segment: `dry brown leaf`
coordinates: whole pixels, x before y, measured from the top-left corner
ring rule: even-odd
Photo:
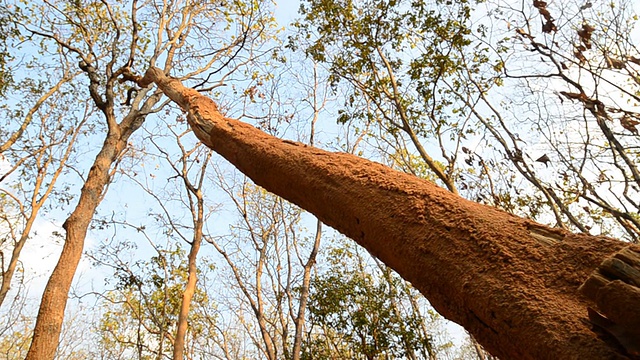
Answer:
[[[638,135],[639,134],[638,129],[635,127],[640,124],[640,121],[634,119],[629,116],[629,115],[625,114],[621,119],[620,117],[620,123],[622,127],[634,134]]]

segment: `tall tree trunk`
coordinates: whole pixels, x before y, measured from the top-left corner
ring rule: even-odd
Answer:
[[[121,139],[119,131],[109,133],[89,172],[76,207],[63,225],[66,235],[61,255],[44,290],[34,331],[34,336],[26,360],[36,360],[53,359],[57,348],[69,291],[74,276],[82,254],[87,230],[96,209],[102,199],[102,194],[109,181],[109,172],[112,164],[125,147],[126,140]]]
[[[188,280],[183,293],[177,325],[176,337],[174,342],[173,357],[174,360],[182,360],[184,357],[185,344],[188,327],[188,318],[191,302],[196,291],[197,275],[197,255],[201,244],[202,236],[201,226],[199,226],[198,235],[194,236],[194,242],[192,243],[190,252],[188,258]]]
[[[143,123],[146,115],[161,97],[155,94],[148,97],[139,109],[131,109],[121,122],[117,123],[113,114],[112,101],[109,105],[99,104],[107,119],[108,133],[100,151],[97,155],[82,188],[78,202],[74,210],[62,225],[66,232],[64,245],[58,262],[51,275],[44,291],[34,329],[33,338],[25,360],[46,360],[53,359],[58,345],[61,330],[69,291],[83,251],[85,239],[88,227],[110,181],[110,169],[126,147],[129,138]],[[137,95],[141,98],[145,96],[146,91],[142,91]]]
[[[304,266],[303,276],[303,280],[300,292],[298,311],[296,318],[294,319],[295,325],[294,340],[292,354],[292,360],[300,360],[302,353],[302,345],[305,317],[305,313],[307,309],[311,279],[311,271],[316,262],[317,253],[320,245],[322,230],[322,222],[317,219],[316,233],[312,250]]]
[[[165,77],[159,69],[151,68],[138,83],[143,87],[155,82],[163,92],[188,112],[188,120],[195,133],[202,142],[223,156],[256,183],[311,212],[323,222],[353,239],[411,283],[426,296],[439,313],[463,326],[491,353],[505,359],[607,359],[624,358],[616,347],[598,338],[587,323],[587,307],[594,305],[578,293],[577,288],[602,260],[629,244],[607,238],[574,234],[551,228],[459,197],[426,181],[349,154],[329,152],[270,136],[245,123],[226,118],[218,112],[215,103],[194,90],[183,87],[179,81]]]
[[[173,360],[182,360],[184,357],[185,344],[188,327],[188,317],[192,300],[196,290],[197,280],[197,257],[201,244],[203,236],[204,208],[203,196],[200,188],[196,189],[191,186],[187,186],[188,190],[194,192],[197,200],[196,204],[197,210],[197,214],[194,219],[194,232],[188,258],[188,280],[182,295],[182,300],[180,306],[180,310],[178,318],[176,334],[174,343],[173,356]],[[186,183],[186,179],[187,174],[184,174]],[[204,177],[204,170],[202,175]]]

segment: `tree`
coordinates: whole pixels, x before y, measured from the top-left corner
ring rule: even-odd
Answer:
[[[187,198],[188,210],[191,216],[191,224],[185,225],[177,223],[169,212],[168,208],[158,196],[148,189],[144,189],[158,201],[158,205],[162,210],[163,214],[156,216],[165,218],[165,225],[170,229],[166,233],[180,238],[190,245],[187,262],[187,276],[180,304],[180,309],[176,325],[176,331],[173,343],[173,360],[179,360],[184,358],[186,337],[189,326],[188,319],[193,297],[197,290],[197,281],[198,275],[197,258],[204,236],[203,230],[206,219],[205,211],[211,215],[212,208],[205,205],[204,195],[202,189],[207,174],[207,170],[212,154],[210,150],[202,152],[203,147],[199,143],[188,149],[182,140],[186,132],[178,134],[171,130],[179,148],[179,160],[172,162],[170,154],[150,137],[150,141],[155,145],[156,149],[169,164],[182,183],[186,194],[181,196],[182,199]],[[199,167],[193,169],[192,163],[202,163]],[[171,125],[166,128],[172,129]],[[193,181],[190,177],[194,177]]]
[[[27,359],[53,359],[62,325],[64,312],[70,287],[83,251],[87,230],[97,208],[105,195],[119,161],[125,152],[132,136],[143,124],[148,115],[159,112],[167,104],[161,102],[161,93],[125,85],[126,80],[133,77],[136,69],[148,65],[162,64],[164,71],[183,79],[191,79],[199,83],[201,88],[211,87],[214,76],[224,77],[251,61],[259,50],[259,43],[265,39],[271,18],[260,12],[260,2],[248,4],[237,2],[226,3],[222,9],[217,3],[194,1],[178,3],[149,4],[135,0],[127,4],[103,1],[79,2],[49,1],[21,6],[10,3],[6,6],[24,12],[18,26],[25,39],[40,41],[43,54],[53,61],[76,64],[82,73],[92,104],[99,114],[91,118],[92,125],[105,130],[102,144],[86,176],[76,206],[64,223],[65,237],[62,253],[44,292]],[[237,27],[226,27],[232,21]]]
[[[430,315],[421,312],[410,287],[384,266],[367,265],[364,258],[353,244],[343,243],[332,249],[324,265],[329,267],[313,279],[309,307],[310,321],[309,334],[305,348],[305,358],[357,358],[376,359],[383,358],[436,359],[436,350],[433,336],[427,332],[426,322]]]
[[[18,285],[14,276],[19,270],[22,250],[29,239],[34,235],[33,228],[37,219],[51,210],[51,202],[68,202],[70,197],[61,190],[60,180],[65,178],[66,169],[74,166],[73,153],[86,130],[86,115],[91,112],[90,104],[74,101],[72,82],[80,72],[69,68],[69,64],[65,62],[49,64],[42,63],[28,56],[22,57],[18,62],[12,54],[0,52],[0,76],[2,97],[8,97],[0,109],[5,120],[0,131],[0,158],[2,164],[0,196],[2,207],[0,214],[0,269],[2,276],[0,291],[0,307],[4,303],[12,287]],[[16,22],[24,19],[19,12],[11,11],[3,8],[3,15],[0,21],[2,46],[19,49],[22,34],[18,31]],[[49,77],[37,78],[21,75],[27,69],[36,72],[60,74],[60,77]],[[21,98],[18,103],[10,98]]]
[[[317,227],[315,236],[311,239],[304,238],[300,225],[302,211],[291,204],[251,184],[245,179],[234,186],[227,181],[219,180],[219,185],[232,200],[239,215],[239,221],[231,226],[231,235],[224,237],[208,236],[208,240],[222,257],[228,275],[223,280],[221,305],[231,310],[232,321],[241,325],[253,346],[258,350],[249,357],[263,357],[269,359],[292,359],[300,357],[303,335],[309,283],[321,236],[321,227]]]
[[[517,217],[494,208],[465,200],[428,182],[348,154],[329,152],[269,136],[249,125],[222,116],[213,101],[182,85],[178,80],[167,78],[160,69],[150,68],[137,83],[144,88],[154,83],[171,99],[186,111],[189,124],[203,143],[223,156],[258,184],[311,212],[324,222],[353,239],[410,282],[427,297],[438,312],[464,326],[491,352],[500,357],[529,359],[546,357],[596,359],[622,357],[621,350],[599,338],[584,321],[586,309],[591,303],[577,293],[577,287],[602,260],[629,245],[613,239],[570,233]]]
[[[512,2],[492,1],[471,11],[471,2],[446,3],[438,1],[433,4],[397,1],[371,3],[366,1],[309,1],[303,3],[300,27],[311,43],[304,51],[329,66],[335,78],[353,89],[344,106],[343,114],[369,121],[382,117],[387,122],[403,118],[404,109],[413,109],[411,120],[418,124],[436,121],[445,129],[453,129],[451,139],[440,157],[458,170],[452,180],[464,196],[558,227],[586,233],[611,235],[636,242],[638,237],[638,195],[636,130],[639,120],[637,89],[638,59],[640,55],[633,31],[637,31],[638,16],[631,3],[620,1],[594,5],[590,2],[548,3],[544,1],[523,2],[522,6],[514,7]],[[424,155],[421,162],[412,161],[418,156],[392,143],[390,147],[405,170],[421,175],[420,167],[432,168]],[[419,133],[421,142],[443,142],[437,131]],[[418,111],[431,101],[435,101],[434,111]],[[389,131],[389,138],[397,137],[397,132]],[[394,110],[385,117],[386,108]],[[624,336],[615,336],[624,344]]]
[[[194,287],[194,291],[191,297],[194,305],[189,320],[189,326],[182,331],[177,330],[183,325],[184,292],[185,284],[190,284],[189,278],[193,276],[190,271],[192,259],[185,259],[185,251],[179,248],[171,249],[156,248],[157,254],[147,260],[140,260],[131,266],[123,259],[124,251],[132,243],[124,243],[114,249],[105,246],[93,257],[96,261],[113,267],[115,283],[110,284],[113,288],[102,296],[103,313],[97,325],[99,337],[97,347],[92,350],[96,357],[115,359],[154,359],[173,358],[177,348],[181,351],[180,358],[193,359],[211,353],[210,332],[206,331],[216,321],[206,315],[209,309],[214,309],[215,305],[205,291]],[[214,268],[209,263],[198,271],[198,277],[206,279]]]
[[[484,27],[484,17],[476,23],[478,13],[471,14],[471,8],[482,8],[462,1],[434,10],[429,5],[402,1],[370,2],[363,8],[358,1],[317,2],[318,8],[311,7],[317,18],[325,28],[307,33],[313,37],[322,31],[323,36],[310,53],[318,60],[329,59],[335,80],[339,77],[342,82],[332,81],[335,91],[348,91],[344,107],[338,115],[341,121],[375,131],[379,137],[370,136],[366,139],[376,141],[383,153],[383,161],[419,176],[431,179],[464,196],[495,205],[509,211],[563,227],[588,232],[607,232],[618,235],[625,230],[627,238],[634,239],[637,204],[633,161],[637,153],[634,143],[634,110],[615,102],[615,96],[602,96],[609,91],[603,86],[592,91],[590,82],[582,82],[585,74],[599,81],[615,83],[616,77],[629,72],[630,89],[634,88],[635,62],[638,56],[599,42],[598,37],[606,38],[608,29],[624,29],[618,19],[625,18],[625,12],[611,17],[611,25],[605,21],[601,31],[590,24],[599,17],[582,16],[592,9],[584,4],[571,4],[561,9],[536,0],[529,7],[513,10],[509,4],[493,3],[497,10],[491,14],[507,29],[503,34],[510,39],[489,37],[497,27]],[[92,200],[91,192],[82,191],[78,209],[83,207],[84,215],[76,217],[90,226],[101,227],[101,223],[95,220],[95,212],[107,189],[122,173],[126,179],[136,179],[136,173],[122,164],[131,161],[143,166],[150,159],[143,144],[166,136],[182,138],[186,127],[183,117],[175,114],[169,102],[161,100],[162,92],[144,87],[137,74],[150,66],[162,63],[164,75],[182,78],[199,91],[214,90],[213,96],[219,100],[218,86],[226,84],[221,81],[213,83],[211,78],[226,79],[219,68],[210,68],[199,74],[192,74],[210,65],[211,58],[230,72],[242,68],[244,79],[226,88],[238,95],[232,102],[254,104],[257,100],[268,106],[267,116],[260,115],[258,126],[267,132],[282,135],[283,128],[273,126],[275,121],[284,122],[292,129],[291,114],[281,114],[276,118],[268,118],[280,104],[280,99],[262,91],[262,78],[254,66],[242,67],[255,55],[253,45],[263,40],[269,17],[256,9],[260,4],[226,3],[224,9],[231,7],[236,10],[217,12],[220,4],[204,3],[179,3],[133,2],[133,7],[128,12],[129,3],[121,7],[106,1],[92,2],[81,7],[77,4],[46,1],[12,8],[27,13],[27,17],[17,17],[21,44],[28,47],[27,54],[41,65],[48,63],[54,71],[35,72],[33,92],[27,86],[21,94],[29,94],[17,108],[25,110],[17,118],[24,120],[32,105],[67,74],[79,73],[54,92],[29,121],[21,121],[2,128],[3,144],[9,144],[6,154],[12,156],[11,164],[16,164],[14,174],[22,173],[19,181],[9,178],[16,187],[26,183],[30,189],[22,193],[3,183],[7,194],[14,191],[27,209],[34,204],[31,200],[40,191],[32,184],[39,178],[47,185],[58,163],[46,169],[37,165],[43,159],[35,156],[42,149],[53,149],[47,140],[60,141],[56,149],[70,149],[73,156],[60,166],[64,174],[71,174],[83,183],[92,179],[100,179],[100,170],[106,168],[103,184],[93,188],[97,201]],[[223,149],[218,145],[220,151],[268,188],[280,191],[318,213],[338,228],[363,242],[369,248],[408,277],[417,276],[416,266],[424,277],[432,276],[436,279],[414,278],[421,288],[446,315],[466,324],[475,333],[484,336],[483,343],[496,350],[504,344],[486,331],[487,326],[500,334],[507,333],[523,343],[534,340],[524,338],[522,326],[531,326],[534,333],[543,334],[557,318],[575,328],[582,345],[598,346],[609,343],[596,340],[573,320],[584,317],[585,307],[594,304],[586,299],[576,301],[574,288],[604,255],[618,249],[616,244],[589,244],[580,254],[596,248],[599,253],[585,255],[586,260],[574,260],[572,247],[579,248],[573,236],[514,218],[505,218],[504,214],[483,210],[413,182],[406,177],[399,178],[407,184],[398,186],[395,178],[384,170],[366,164],[344,167],[340,157],[316,154],[291,161],[271,162],[264,151],[253,153],[256,159],[249,159],[245,150]],[[242,298],[240,320],[246,320],[244,333],[224,333],[218,342],[229,359],[242,352],[241,345],[249,345],[247,354],[259,347],[266,349],[263,353],[270,357],[299,357],[305,325],[305,291],[312,292],[310,273],[315,261],[315,251],[303,251],[295,262],[294,251],[284,250],[283,244],[288,244],[291,228],[281,232],[282,236],[272,236],[269,226],[282,226],[287,223],[273,214],[262,215],[270,210],[290,209],[285,202],[248,185],[243,187],[254,199],[239,199],[234,189],[230,191],[240,204],[258,203],[256,217],[240,218],[241,232],[253,247],[226,241],[220,249],[230,268],[235,264],[259,264],[254,267],[261,276],[246,276],[247,267],[239,268],[237,279],[251,280]],[[67,128],[44,131],[44,140],[33,136],[40,133],[39,119],[46,120],[50,109],[63,113],[66,105],[74,109],[71,100],[58,108],[52,100],[72,98],[78,88],[89,89],[89,95],[79,102],[87,105],[87,112],[73,117],[90,133],[94,132],[100,136],[97,141],[95,136],[81,137],[85,144],[105,143],[103,149],[112,150],[110,157],[100,157],[87,177],[89,166],[82,160],[98,153],[94,145],[91,150],[69,144],[71,137],[65,136]],[[81,254],[85,239],[71,236],[80,226],[64,234],[67,247],[61,260],[67,271],[57,271],[50,284],[50,288],[64,290],[65,282],[75,273],[72,254]],[[552,121],[558,111],[536,111],[535,107],[542,108],[551,102],[547,101],[549,94],[573,112],[581,108],[584,126],[577,132],[571,121],[561,122],[568,125],[555,132],[560,127]],[[619,340],[628,353],[636,351],[628,345],[627,325],[621,327],[618,319],[603,311],[617,325],[612,325],[589,312],[592,323]],[[190,221],[167,211],[163,219],[171,230],[193,244],[191,231],[197,229],[198,217]],[[10,211],[6,223],[18,229],[10,239],[29,238],[29,232],[19,233],[30,212],[17,210],[23,205],[5,197]],[[169,351],[168,347],[178,343],[170,339],[174,329],[165,322],[160,322],[159,330],[151,336],[162,344],[162,351],[153,351],[156,358]],[[46,327],[48,315],[54,315],[53,328],[55,333],[56,321],[62,321],[61,312],[51,314],[45,307],[52,302],[49,293],[42,302],[44,315],[39,319],[33,348],[38,348],[39,336]],[[63,181],[54,185],[51,199],[71,200],[80,193]],[[530,136],[536,133],[548,138],[544,145],[556,153],[546,152],[533,156]],[[174,203],[194,201],[191,205],[198,203],[198,190],[171,193]],[[596,295],[609,285],[596,273],[586,288],[591,295]],[[560,271],[562,261],[578,269],[576,274],[561,273],[560,280],[548,280],[548,271]],[[176,155],[184,165],[196,169],[204,158],[187,158],[176,150],[166,150],[166,154]],[[295,156],[306,153],[298,143],[291,142],[275,143],[275,149],[287,149]],[[343,175],[326,170],[326,163],[313,162],[318,158],[335,159],[338,170],[354,176],[345,180]],[[381,192],[395,202],[381,202],[382,195],[371,195],[366,186],[381,184],[378,188],[393,188],[391,192]],[[141,121],[152,114],[152,119],[179,116],[175,127],[167,131],[171,120],[158,124]],[[495,97],[496,89],[508,82],[519,85],[518,89],[507,88],[510,97]],[[393,278],[386,276],[387,272],[381,271],[386,277],[368,282],[356,277],[352,283],[394,284]],[[204,135],[202,127],[208,128],[210,122],[197,123],[194,128],[209,145],[213,142],[208,130]],[[531,267],[533,259],[546,257],[556,264],[540,269]],[[293,280],[287,277],[292,271],[278,269],[278,265],[299,264],[295,273],[304,275]],[[525,113],[534,120],[523,128],[512,122]],[[392,251],[376,243],[386,235],[394,242]],[[537,67],[531,70],[516,68],[511,60],[516,59]],[[544,87],[548,78],[564,81],[569,90],[555,88],[560,81]],[[250,258],[255,253],[262,262],[238,262],[237,255]],[[362,185],[357,192],[342,191],[345,183]],[[10,78],[8,89],[13,90],[22,83],[19,78]],[[458,308],[445,302],[447,296],[456,299],[464,304]],[[408,245],[398,239],[399,229],[407,230]],[[242,133],[243,125],[222,119],[222,129],[230,123]],[[565,312],[544,305],[544,301],[560,303]],[[570,21],[560,22],[551,14],[573,14],[566,18]],[[526,308],[523,319],[512,317],[516,309]],[[167,142],[160,139],[154,151],[162,153]],[[424,229],[434,223],[440,224],[433,233],[424,234]],[[618,307],[628,319],[633,319],[627,305]],[[251,132],[249,136],[258,135],[251,145],[264,144],[259,133]],[[224,100],[218,104],[205,106],[220,106],[223,114],[230,106]],[[522,356],[507,345],[502,351],[513,356]],[[445,263],[463,260],[463,266],[455,269]],[[419,255],[426,252],[438,261],[427,262]],[[366,203],[361,209],[352,202],[357,196]],[[157,102],[144,112],[142,108],[152,97]],[[391,305],[392,311],[380,312],[394,317],[399,307]],[[387,216],[386,211],[405,222],[394,223]],[[498,284],[508,287],[507,296],[498,292]],[[219,26],[209,26],[208,19],[217,17]],[[199,5],[213,10],[198,15]],[[113,104],[113,117],[102,105]],[[411,248],[415,238],[428,241]],[[616,43],[627,45],[624,36],[616,37]],[[433,210],[423,205],[430,199],[434,199]],[[303,284],[299,292],[291,290],[300,280]],[[127,129],[128,114],[137,116]],[[104,132],[121,134],[104,140]],[[506,236],[496,233],[498,229],[514,232]],[[621,251],[609,263],[629,254]],[[542,21],[542,29],[536,34],[538,16]],[[633,102],[633,89],[623,97]],[[199,206],[183,207],[197,214]],[[240,32],[234,34],[234,27],[227,24],[239,24]],[[321,222],[313,246],[319,243]],[[604,309],[602,300],[595,299],[600,311]],[[466,223],[459,214],[472,214]],[[221,238],[213,236],[205,237],[213,243]],[[487,294],[499,294],[493,299],[482,298]],[[320,203],[333,204],[335,209],[330,210]],[[77,66],[79,53],[86,61]],[[486,150],[468,144],[481,144],[490,149]],[[72,217],[67,225],[81,224]],[[50,158],[61,163],[60,153]],[[575,134],[588,135],[576,142]],[[4,243],[13,246],[21,243],[15,240]],[[609,77],[600,75],[617,72],[623,73]],[[38,177],[34,169],[41,170],[46,174]],[[427,141],[436,146],[420,148]],[[292,179],[284,178],[292,167]],[[275,52],[272,59],[281,59],[281,54]],[[497,235],[503,236],[502,242],[494,241]],[[62,290],[54,300],[66,296]],[[602,8],[594,11],[595,15],[603,14]],[[562,164],[564,170],[557,171],[557,164]],[[327,50],[338,50],[339,57]],[[131,52],[136,54],[130,67]],[[358,182],[370,177],[373,182]],[[241,216],[252,213],[242,209]],[[605,62],[597,63],[601,54]],[[183,179],[187,186],[190,182],[188,177]],[[260,284],[262,293],[254,290]],[[560,185],[555,175],[562,176]],[[509,225],[497,218],[508,219]],[[131,229],[144,229],[144,224]],[[256,27],[248,26],[256,19]],[[88,134],[80,129],[80,137]],[[257,299],[268,305],[261,307]],[[370,324],[389,323],[385,320]],[[192,114],[189,121],[198,120]],[[474,270],[480,275],[474,280]],[[633,320],[626,320],[625,324],[633,324]],[[574,61],[557,62],[566,58]],[[160,268],[161,262],[151,265]],[[483,269],[473,268],[480,263]],[[138,41],[134,42],[135,34],[139,35]],[[253,115],[243,111],[244,117]],[[563,132],[568,135],[561,142]],[[300,214],[294,210],[285,213]],[[558,65],[561,73],[554,72]],[[152,21],[159,18],[160,25]],[[226,145],[234,143],[220,140]],[[165,53],[162,44],[168,45]],[[14,284],[21,280],[17,275]],[[136,16],[141,26],[136,26]],[[407,191],[405,186],[415,186]],[[274,220],[265,225],[264,220]],[[138,345],[145,339],[139,337]],[[174,354],[180,350],[175,345]],[[557,334],[557,327],[550,333]],[[50,348],[55,341],[48,341]],[[204,184],[198,188],[210,188]],[[499,265],[510,269],[498,269]],[[6,113],[15,116],[12,110]],[[439,276],[447,275],[444,281]],[[594,185],[597,173],[598,183]],[[247,253],[235,252],[229,248]],[[416,258],[416,265],[410,262]]]
[[[68,197],[57,190],[58,181],[66,167],[71,166],[69,159],[77,142],[78,138],[85,129],[86,119],[81,116],[74,119],[71,114],[75,112],[63,104],[69,104],[69,97],[60,91],[61,87],[72,79],[74,75],[66,75],[42,95],[37,89],[45,83],[26,85],[31,81],[27,80],[19,84],[26,90],[25,98],[38,97],[34,104],[28,110],[18,127],[0,147],[0,152],[7,161],[11,163],[7,170],[0,178],[0,182],[10,177],[13,173],[17,173],[19,180],[0,189],[3,205],[0,217],[6,232],[0,241],[0,249],[10,251],[11,255],[5,263],[4,251],[0,256],[2,276],[0,291],[0,306],[3,304],[14,280],[14,275],[18,267],[22,250],[32,234],[32,228],[41,211],[51,196],[62,202],[68,201]],[[28,138],[21,138],[29,125],[34,134]],[[17,113],[21,113],[20,109],[11,109]],[[39,120],[37,124],[31,124],[34,119]],[[90,109],[86,106],[84,115]]]

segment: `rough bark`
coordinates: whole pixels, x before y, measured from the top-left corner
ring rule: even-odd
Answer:
[[[604,260],[579,289],[579,291],[596,304],[598,309],[605,317],[593,309],[589,309],[589,317],[592,323],[598,331],[614,338],[628,353],[640,360],[640,305],[640,265],[640,252],[629,247]]]
[[[544,226],[462,198],[419,178],[392,170],[382,165],[346,153],[333,153],[270,136],[249,125],[220,115],[213,101],[167,77],[159,69],[151,68],[139,82],[142,87],[155,82],[162,91],[188,113],[188,120],[197,137],[206,145],[223,156],[257,184],[311,212],[323,222],[353,239],[415,286],[443,316],[462,325],[491,353],[505,359],[625,359],[620,348],[597,337],[588,324],[587,307],[593,304],[576,290],[603,259],[629,245],[614,239],[574,234]]]

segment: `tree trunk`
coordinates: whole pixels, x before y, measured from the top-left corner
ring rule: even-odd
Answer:
[[[292,354],[292,360],[300,360],[302,353],[302,346],[305,316],[306,311],[309,298],[309,294],[311,279],[311,271],[316,262],[316,259],[320,243],[322,231],[322,222],[317,219],[316,233],[312,250],[304,266],[303,281],[300,291],[299,303],[297,316],[294,320],[295,326],[294,340]]]
[[[122,139],[119,132],[111,132],[107,137],[90,170],[80,196],[77,206],[62,226],[66,232],[65,242],[59,259],[45,288],[41,302],[35,327],[32,342],[25,360],[36,360],[53,359],[57,348],[69,291],[74,276],[82,254],[87,230],[96,209],[102,199],[102,194],[109,181],[109,171],[114,161],[124,148],[126,144],[126,139]]]
[[[323,222],[353,239],[415,286],[443,316],[462,325],[491,353],[504,359],[625,359],[621,349],[598,338],[588,324],[587,306],[595,306],[576,290],[603,259],[629,245],[617,240],[569,233],[517,217],[494,208],[469,201],[414,176],[395,171],[382,165],[346,153],[333,153],[270,136],[245,123],[226,118],[218,112],[215,103],[194,90],[183,87],[179,81],[165,77],[159,69],[151,68],[138,83],[143,87],[155,82],[164,93],[188,112],[188,120],[195,133],[203,143],[223,156],[257,184],[311,212]]]
[[[194,232],[188,258],[188,280],[182,295],[182,300],[180,306],[180,310],[178,318],[176,335],[174,343],[173,356],[173,360],[180,360],[184,359],[185,344],[188,327],[188,317],[192,300],[196,290],[197,280],[197,257],[201,244],[203,236],[204,208],[203,196],[200,187],[196,190],[188,186],[188,190],[194,190],[196,198],[197,214],[194,219]],[[186,182],[186,174],[183,174]]]

